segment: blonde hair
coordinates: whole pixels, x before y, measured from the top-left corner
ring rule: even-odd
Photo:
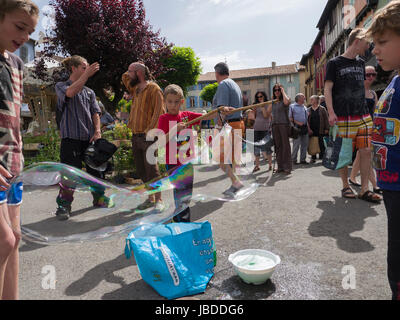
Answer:
[[[367,36],[371,38],[378,34],[383,34],[386,30],[390,30],[394,32],[400,36],[400,0],[396,0],[389,3],[384,7],[377,11],[370,26],[367,31]]]
[[[164,97],[166,98],[168,94],[171,94],[179,96],[182,99],[184,99],[184,95],[183,91],[181,87],[175,84],[170,84],[172,85],[168,85],[164,90]]]
[[[357,28],[352,31],[351,32],[348,39],[348,46],[351,46],[354,42],[357,39],[361,40],[366,38],[366,36],[365,29],[359,28]]]
[[[62,61],[62,65],[66,68],[69,73],[72,73],[72,67],[78,67],[83,63],[88,61],[86,59],[82,57],[77,55],[73,55],[73,56],[67,58]]]
[[[23,10],[32,16],[39,16],[39,9],[35,3],[34,3],[30,0],[0,0],[0,22],[4,19],[6,14],[14,11],[19,9]]]

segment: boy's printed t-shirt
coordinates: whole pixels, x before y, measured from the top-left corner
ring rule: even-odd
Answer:
[[[374,117],[374,124],[372,137],[373,151],[373,163],[377,173],[377,180],[379,187],[385,190],[400,191],[400,130],[400,77],[397,75],[383,93],[376,107]]]
[[[352,116],[356,115],[361,116],[369,113],[367,109],[365,98],[365,89],[364,85],[365,75],[365,64],[363,60],[359,59],[349,59],[342,56],[335,57],[328,62],[325,80],[329,80],[333,82],[332,95],[334,113],[338,116]]]
[[[12,53],[6,52],[4,56],[0,53],[0,164],[14,176],[19,175],[23,167],[22,140],[20,132],[20,113],[23,96],[23,69],[24,65],[21,59]]]
[[[177,123],[184,122],[188,122],[193,120],[203,115],[202,114],[188,111],[181,111],[176,115],[172,115],[167,113],[160,116],[158,125],[158,129],[161,129],[166,135],[169,131],[171,127],[172,129]],[[171,150],[172,154],[176,155],[176,159],[170,159],[170,142],[167,142],[166,147],[166,164],[173,165],[181,165],[179,158],[179,149],[186,141],[180,141],[178,131],[177,136],[178,136],[177,145],[177,150]],[[190,146],[186,154],[185,160],[190,161],[194,156],[194,154],[190,154],[190,150],[194,151],[194,140],[195,138],[192,131],[190,133]],[[194,125],[190,125],[187,129],[189,129]],[[170,141],[176,138],[172,137]]]

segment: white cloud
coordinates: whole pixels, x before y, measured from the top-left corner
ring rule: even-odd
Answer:
[[[144,0],[147,18],[155,30],[161,29],[161,35],[178,46],[191,47],[200,58],[204,72],[212,71],[215,64],[226,59],[231,69],[239,69],[269,66],[273,60],[280,64],[287,64],[299,61],[304,53],[308,52],[318,32],[316,26],[327,0],[182,0]],[[48,25],[41,12],[41,20],[37,27],[37,32],[31,37],[38,39],[38,31],[43,30],[42,24]],[[34,0],[42,10],[48,4],[48,0]]]
[[[244,69],[248,68],[248,65],[252,63],[252,60],[248,58],[248,54],[244,51],[234,51],[223,53],[213,54],[210,52],[199,53],[199,57],[202,63],[203,73],[214,71],[214,67],[217,63],[226,61],[229,66],[229,68],[233,70]],[[214,0],[217,1],[219,0]]]

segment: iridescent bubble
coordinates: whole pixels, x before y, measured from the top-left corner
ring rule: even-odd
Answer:
[[[21,206],[21,234],[23,239],[28,242],[33,242],[44,245],[106,240],[118,236],[124,236],[136,228],[146,229],[159,224],[168,222],[189,206],[194,208],[197,202],[222,201],[226,202],[243,201],[267,183],[272,176],[272,172],[264,171],[256,175],[252,174],[254,155],[250,153],[243,154],[236,172],[244,186],[233,196],[224,196],[223,191],[230,187],[231,181],[219,167],[217,161],[202,162],[202,153],[210,155],[212,148],[206,140],[196,146],[196,154],[190,161],[171,170],[154,180],[134,187],[117,185],[94,177],[83,171],[67,165],[58,163],[39,163],[26,168],[14,182],[23,182],[24,186],[23,202]],[[56,200],[61,188],[68,191],[74,191],[70,218],[65,221],[59,221],[55,215],[57,205]],[[154,195],[160,192],[163,203],[163,208],[150,207],[146,208],[140,208],[150,195]],[[104,207],[96,207],[92,206],[93,196],[95,192],[101,192],[109,200],[102,203]],[[214,142],[231,135],[231,127],[225,127],[212,137]],[[178,192],[179,196],[174,196],[174,191],[181,190],[193,184],[192,192]],[[247,144],[252,142],[244,140]]]

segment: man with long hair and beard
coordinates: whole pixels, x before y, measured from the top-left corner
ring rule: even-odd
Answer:
[[[132,149],[137,173],[142,181],[145,183],[159,176],[160,174],[157,164],[150,164],[146,158],[147,149],[154,143],[146,140],[146,134],[151,130],[157,127],[159,117],[166,112],[163,99],[163,93],[161,89],[155,82],[147,66],[140,62],[134,62],[129,67],[127,72],[122,76],[122,80],[125,86],[132,97],[132,105],[129,118],[128,126],[132,131]],[[164,208],[161,198],[161,193],[151,194],[144,203],[138,207],[142,210],[155,206],[156,210],[162,211]]]

